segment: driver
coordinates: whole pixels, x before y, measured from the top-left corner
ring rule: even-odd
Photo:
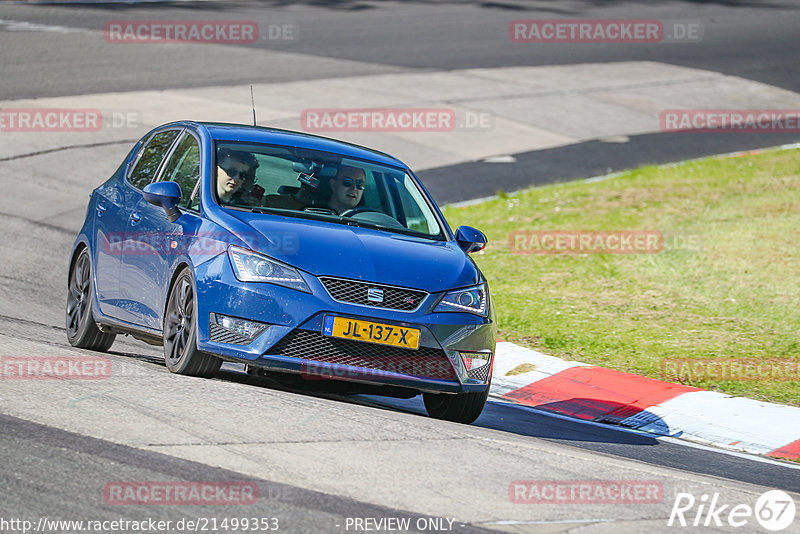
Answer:
[[[364,189],[365,189],[365,173],[363,169],[350,166],[341,166],[336,176],[330,179],[331,194],[326,205],[338,213],[336,214],[341,214],[355,207],[361,202]]]
[[[217,179],[217,195],[221,204],[244,203],[244,199],[236,194],[240,192],[245,181],[252,178],[258,165],[258,163],[253,155],[249,153],[222,148],[218,154]]]

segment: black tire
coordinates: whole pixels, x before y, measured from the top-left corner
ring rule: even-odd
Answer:
[[[103,352],[107,351],[114,342],[116,335],[100,331],[93,317],[91,306],[94,293],[93,286],[90,255],[88,249],[84,248],[72,265],[68,280],[68,291],[66,309],[66,331],[68,340],[71,345],[80,348]]]
[[[166,367],[174,373],[205,378],[212,378],[220,368],[223,360],[197,349],[197,306],[195,295],[193,275],[190,269],[185,268],[176,279],[169,294],[164,325],[164,348]]]
[[[455,394],[443,394],[423,393],[423,398],[426,409],[430,417],[465,424],[469,424],[475,421],[481,414],[488,398],[489,390],[488,386],[484,392],[475,392]]]

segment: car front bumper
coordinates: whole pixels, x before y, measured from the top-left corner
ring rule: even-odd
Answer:
[[[496,328],[492,313],[487,317],[461,312],[432,312],[444,292],[429,294],[415,311],[407,312],[340,302],[333,299],[318,279],[306,273],[301,274],[311,289],[311,294],[267,283],[241,282],[234,276],[227,254],[222,254],[196,268],[198,319],[198,348],[227,360],[241,362],[273,371],[297,373],[310,380],[330,379],[377,385],[388,385],[424,391],[454,393],[484,391],[488,388],[496,341]],[[321,334],[325,315],[420,329],[420,346],[418,350],[390,347],[366,342],[335,339]],[[213,325],[214,313],[264,323],[267,328],[252,340],[226,333]],[[488,369],[467,370],[460,352],[489,354]],[[492,300],[487,294],[489,309]]]

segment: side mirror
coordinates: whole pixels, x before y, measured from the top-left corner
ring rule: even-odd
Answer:
[[[174,222],[182,215],[177,207],[181,199],[182,193],[180,187],[176,182],[168,181],[149,183],[143,190],[143,195],[146,201],[153,205],[162,207],[165,210],[167,218],[170,222]]]
[[[483,249],[487,242],[486,236],[478,230],[468,226],[461,226],[457,228],[455,236],[456,240],[461,248],[467,253],[475,252]]]

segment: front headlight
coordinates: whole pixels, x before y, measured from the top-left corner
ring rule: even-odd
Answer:
[[[258,253],[234,246],[229,246],[228,253],[235,275],[238,280],[245,282],[265,282],[287,287],[308,293],[312,292],[298,271],[294,268]]]
[[[472,313],[486,317],[488,311],[486,285],[481,283],[480,285],[469,288],[451,291],[444,296],[434,310],[436,312],[454,312],[459,311]]]

